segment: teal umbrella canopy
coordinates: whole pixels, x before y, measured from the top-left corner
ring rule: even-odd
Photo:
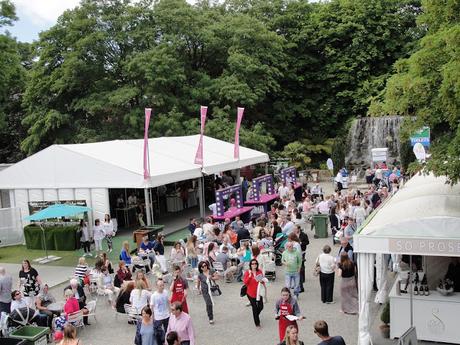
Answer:
[[[30,216],[23,218],[26,220],[32,221],[36,221],[62,217],[66,216],[70,216],[86,212],[91,210],[91,208],[83,206],[70,205],[66,204],[54,204],[44,209],[39,211]]]

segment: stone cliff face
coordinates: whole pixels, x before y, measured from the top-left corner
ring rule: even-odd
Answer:
[[[392,164],[396,161],[400,162],[400,145],[399,132],[404,118],[400,116],[385,116],[383,117],[365,117],[356,119],[353,123],[348,134],[347,145],[347,149],[345,157],[345,163],[347,167],[364,167],[370,165],[371,161],[371,149],[376,148],[388,148],[388,158],[387,163]]]

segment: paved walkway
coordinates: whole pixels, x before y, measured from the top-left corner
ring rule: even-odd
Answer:
[[[262,330],[257,330],[254,326],[250,307],[246,307],[247,298],[239,298],[240,284],[234,283],[228,284],[220,282],[223,295],[215,298],[215,325],[209,325],[206,314],[205,305],[202,297],[191,292],[189,300],[190,312],[197,335],[197,345],[207,345],[260,344],[276,344],[278,337],[278,325],[274,317],[274,305],[284,284],[284,277],[282,268],[277,267],[277,281],[268,284],[268,301],[261,315]],[[330,305],[323,304],[320,300],[320,292],[318,278],[313,277],[311,268],[323,245],[330,242],[330,239],[313,239],[313,234],[309,232],[311,243],[307,250],[306,277],[307,281],[305,285],[306,292],[300,295],[299,303],[302,313],[307,318],[299,323],[300,331],[300,338],[307,345],[317,344],[319,340],[312,330],[313,322],[319,319],[325,319],[329,323],[331,332],[335,334],[341,334],[348,344],[356,344],[357,334],[357,316],[351,316],[340,313],[339,279],[336,279],[334,297],[337,303]],[[98,322],[90,321],[91,325],[87,329],[80,332],[80,337],[85,345],[96,345],[111,344],[116,345],[133,344],[135,327],[129,324],[121,317],[115,318],[115,312],[109,306],[104,298],[99,297],[97,305]],[[57,296],[62,293],[62,286],[51,290]]]
[[[36,265],[32,262],[32,266],[36,268],[43,282],[47,284],[51,287],[57,286],[65,281],[68,281],[69,277],[73,276],[75,267],[62,266],[58,266]],[[0,267],[1,266],[5,268],[7,273],[13,277],[13,286],[14,288],[18,286],[18,275],[21,268],[21,264],[0,263]]]

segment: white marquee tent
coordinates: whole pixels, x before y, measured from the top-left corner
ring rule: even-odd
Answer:
[[[449,186],[445,177],[438,177],[420,174],[415,176],[397,193],[382,206],[354,237],[354,250],[358,253],[359,289],[360,310],[359,323],[359,345],[367,345],[371,344],[369,328],[369,302],[372,288],[374,259],[377,263],[377,281],[379,288],[379,293],[376,298],[376,302],[384,302],[386,292],[386,265],[381,258],[383,254],[406,254],[432,256],[460,256],[460,184]]]
[[[205,136],[203,147],[204,154],[203,167],[193,163],[198,145],[199,135],[178,137],[165,137],[149,139],[150,179],[145,181],[143,175],[143,139],[133,140],[117,140],[104,142],[81,144],[53,145],[23,160],[0,172],[0,190],[9,190],[11,206],[21,208],[22,216],[28,216],[28,201],[85,200],[98,216],[107,213],[109,208],[108,195],[108,188],[150,188],[166,184],[200,177],[204,174],[211,174],[269,161],[267,154],[240,146],[240,160],[233,159],[233,144]]]

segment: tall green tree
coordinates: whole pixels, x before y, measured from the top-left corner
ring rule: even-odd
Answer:
[[[382,99],[374,101],[373,110],[377,112],[406,115],[415,117],[415,121],[407,121],[402,140],[407,140],[411,133],[423,126],[430,126],[432,137],[431,157],[427,164],[427,168],[438,175],[446,175],[452,183],[457,183],[460,178],[460,30],[460,0],[423,0],[424,13],[419,20],[419,25],[428,30],[428,34],[420,41],[419,49],[408,58],[399,60],[395,65],[395,74],[389,79]]]
[[[19,148],[21,139],[24,137],[24,132],[21,124],[22,114],[21,104],[23,91],[25,87],[26,79],[25,69],[27,56],[28,44],[20,44],[7,32],[4,34],[0,34],[0,162],[15,162],[24,156]],[[17,19],[14,6],[10,1],[4,0],[0,2],[0,28],[10,25]]]

